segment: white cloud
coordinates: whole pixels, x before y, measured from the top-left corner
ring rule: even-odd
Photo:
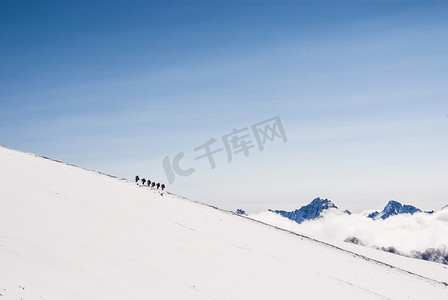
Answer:
[[[422,252],[429,248],[438,248],[444,245],[448,247],[448,208],[430,215],[423,213],[417,213],[413,215],[404,214],[391,217],[385,220],[373,220],[360,214],[346,215],[334,210],[327,211],[323,217],[316,220],[303,222],[302,225],[270,212],[266,212],[251,216],[252,218],[289,230],[306,235],[327,240],[335,240],[342,241],[349,237],[357,237],[364,245],[372,247],[393,247],[399,251],[410,255],[413,250]]]

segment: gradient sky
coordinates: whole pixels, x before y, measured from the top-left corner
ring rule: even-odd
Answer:
[[[341,208],[356,211],[373,208],[380,209],[391,199],[426,209],[439,209],[448,203],[448,3],[443,1],[127,1],[1,1],[0,8],[0,145],[43,155],[88,168],[131,179],[137,174],[155,181],[168,182],[161,161],[184,151],[182,166],[195,168],[195,173],[186,177],[178,176],[168,190],[187,197],[228,209],[242,208],[250,212],[258,212],[269,208],[289,210],[302,206],[318,196],[331,199]],[[280,117],[288,139],[286,143],[278,139],[266,144],[263,153],[253,147],[248,157],[239,152],[229,164],[224,152],[216,155],[216,168],[212,170],[206,159],[194,160],[199,153],[192,150],[212,138],[217,138],[216,147],[223,147],[221,137],[235,129],[241,129],[276,116]]]

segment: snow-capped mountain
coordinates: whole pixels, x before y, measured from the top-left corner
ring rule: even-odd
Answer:
[[[271,211],[296,222],[300,224],[304,221],[309,220],[313,220],[320,217],[323,211],[330,209],[338,209],[334,203],[327,199],[323,199],[319,198],[314,199],[309,205],[303,206],[299,209],[290,212],[281,210],[269,210]],[[350,212],[345,212],[348,213]]]
[[[295,233],[277,228],[234,213],[224,211],[174,195],[138,185],[132,182],[57,162],[34,155],[0,147],[0,299],[40,299],[260,299],[302,298],[307,299],[446,299],[448,287],[431,275],[433,267],[410,262],[406,266],[415,266],[416,274],[393,267],[400,257],[394,257],[386,263]]]
[[[422,212],[421,210],[411,205],[403,205],[396,201],[392,200],[388,202],[388,203],[381,212],[376,211],[368,215],[369,218],[376,219],[386,219],[392,216],[400,214],[411,214],[411,215],[417,212]]]
[[[338,241],[342,241],[385,251],[405,256],[444,264],[448,264],[448,211],[445,207],[439,211],[423,211],[411,205],[403,205],[396,201],[390,201],[381,212],[371,210],[353,214],[347,211],[341,212],[330,200],[317,198],[307,205],[298,210],[290,212],[269,210],[269,212],[250,216],[255,219],[296,232],[309,234],[319,239],[334,238]],[[289,219],[296,222],[296,226],[277,218]],[[312,220],[313,222],[302,222],[306,220]],[[277,217],[273,217],[274,212]]]

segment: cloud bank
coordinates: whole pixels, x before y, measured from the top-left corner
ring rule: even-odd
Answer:
[[[429,249],[434,248],[441,252],[441,256],[448,256],[448,209],[441,210],[433,214],[417,213],[413,215],[405,214],[394,216],[384,220],[373,220],[365,216],[365,214],[354,214],[350,215],[342,213],[335,209],[330,209],[320,218],[299,224],[295,222],[271,212],[265,212],[249,216],[252,218],[282,228],[319,239],[343,241],[349,238],[355,237],[362,242],[363,245],[376,248],[381,248],[409,256],[417,257],[416,251],[423,253]]]

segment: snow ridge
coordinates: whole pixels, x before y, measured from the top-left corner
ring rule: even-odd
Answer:
[[[0,214],[0,292],[2,299],[173,299],[274,299],[295,297],[300,294],[306,299],[328,299],[337,296],[346,299],[420,299],[427,297],[434,299],[446,299],[448,289],[444,284],[341,249],[304,236],[251,220],[244,216],[188,200],[183,197],[161,192],[138,186],[134,183],[0,147],[0,199],[2,206]],[[25,172],[31,180],[24,185],[22,178]],[[396,285],[409,287],[397,290]]]

